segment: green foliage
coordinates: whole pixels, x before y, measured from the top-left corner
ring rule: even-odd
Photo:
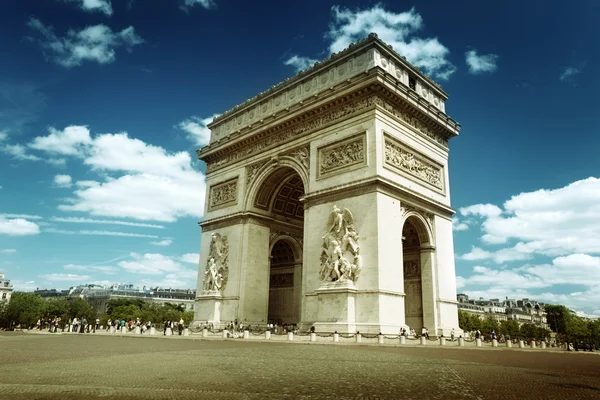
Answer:
[[[501,321],[500,324],[499,333],[502,334],[510,336],[511,338],[515,338],[519,336],[520,336],[520,327],[519,323],[515,320],[508,320],[506,321]]]
[[[178,322],[182,317],[186,326],[193,321],[193,311],[185,311],[185,304],[176,304],[166,303],[162,305],[139,299],[117,299],[109,301],[107,313],[102,320],[103,322],[109,319],[113,320],[124,320],[126,321],[139,319],[143,322],[151,321],[154,324],[161,324],[165,321],[169,320]]]
[[[481,330],[483,323],[479,316],[460,310],[458,311],[459,323],[459,327],[465,331],[471,331],[479,329]]]
[[[96,319],[96,314],[88,302],[80,298],[69,299],[68,314],[69,318],[86,318],[88,322]]]
[[[85,318],[91,324],[96,318],[96,314],[88,302],[80,298],[69,299],[62,297],[49,299],[45,302],[40,296],[29,293],[15,292],[12,296],[10,304],[0,303],[0,328],[8,329],[17,327],[30,328],[36,325],[37,319],[60,317],[63,325],[67,323],[69,319],[78,318]],[[193,321],[194,315],[193,311],[185,311],[185,304],[174,304],[166,303],[162,305],[150,302],[143,299],[114,299],[109,301],[108,312],[100,318],[100,325],[106,325],[108,319],[115,320],[134,320],[138,318],[144,322],[150,321],[154,324],[161,324],[167,320],[178,321],[182,318],[187,326]]]
[[[44,300],[40,296],[30,293],[14,292],[11,297],[9,304],[4,309],[1,320],[4,328],[12,329],[20,325],[23,328],[29,328],[34,326],[39,318],[43,315],[45,308]]]
[[[487,316],[482,322],[480,330],[483,333],[490,333],[493,331],[497,333],[498,333],[500,325],[499,324],[497,320],[491,316]]]

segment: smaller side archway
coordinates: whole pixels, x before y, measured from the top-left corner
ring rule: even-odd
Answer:
[[[435,277],[434,268],[434,253],[435,249],[432,245],[432,236],[426,221],[419,213],[412,211],[405,218],[402,230],[403,262],[404,291],[405,295],[405,323],[418,334],[423,333],[425,328],[434,336],[437,328],[435,288],[434,281]]]
[[[301,299],[302,265],[302,254],[301,249],[296,241],[290,237],[286,236],[279,236],[272,245],[270,250],[269,265],[269,287],[268,310],[268,322],[281,325],[286,324],[295,324],[300,321]]]

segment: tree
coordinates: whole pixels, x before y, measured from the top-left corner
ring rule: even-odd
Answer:
[[[43,299],[38,295],[34,295],[33,293],[15,292],[11,297],[10,301],[4,312],[4,327],[8,329],[13,329],[19,325],[23,328],[30,328],[34,326],[39,318],[43,316],[45,305]]]
[[[482,323],[483,321],[476,315],[469,313],[465,311],[460,310],[458,311],[459,323],[459,327],[467,332],[479,329],[481,329],[483,324]]]
[[[483,322],[481,325],[481,331],[487,334],[487,333],[491,333],[492,331],[497,332],[499,331],[499,323],[493,316],[489,315],[483,320]]]
[[[96,318],[96,314],[88,302],[80,298],[75,298],[69,300],[68,314],[69,318],[86,318],[89,323]]]
[[[500,324],[500,333],[506,335],[510,336],[511,338],[515,338],[519,336],[520,334],[520,327],[519,323],[515,320],[507,320],[505,321],[501,321]]]

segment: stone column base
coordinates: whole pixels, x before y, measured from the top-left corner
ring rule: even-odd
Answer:
[[[337,281],[335,282],[323,282],[316,291],[318,298],[318,318],[314,325],[316,332],[323,332],[327,333],[331,332],[352,333],[356,333],[356,295],[357,291],[352,281]]]

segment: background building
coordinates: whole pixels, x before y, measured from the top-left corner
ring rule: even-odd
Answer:
[[[116,284],[109,286],[103,286],[92,284],[74,286],[67,290],[45,289],[33,291],[38,294],[43,298],[63,297],[72,298],[80,298],[86,300],[94,310],[98,316],[105,314],[107,310],[109,301],[113,299],[140,299],[162,305],[166,303],[179,305],[183,305],[186,311],[192,311],[194,306],[196,291],[188,289],[178,289],[154,287],[135,287],[131,284]]]
[[[5,279],[4,274],[3,272],[0,272],[0,302],[7,302],[7,304],[10,300],[11,295],[13,291],[13,287],[10,283],[10,280]]]
[[[544,307],[544,303],[538,302],[527,298],[516,300],[506,298],[505,300],[495,299],[484,300],[482,297],[478,300],[471,299],[465,294],[457,294],[458,309],[478,316],[482,319],[490,316],[498,321],[516,320],[519,324],[532,323],[541,327],[548,328],[547,317]]]

